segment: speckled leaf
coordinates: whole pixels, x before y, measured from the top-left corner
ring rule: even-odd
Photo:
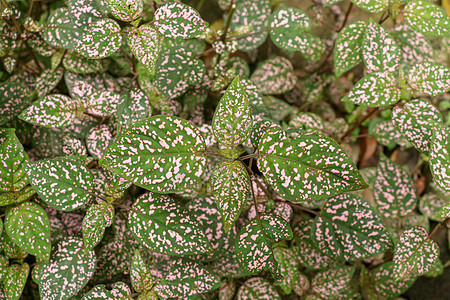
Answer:
[[[351,266],[340,266],[321,271],[314,276],[311,283],[312,291],[322,296],[321,298],[329,299],[337,296],[347,288],[355,271],[355,267]]]
[[[155,26],[160,33],[166,37],[171,38],[181,38],[186,39],[198,37],[208,29],[209,24],[203,20],[197,11],[187,4],[177,2],[173,2],[162,5],[155,11],[155,20],[154,22]]]
[[[36,101],[20,114],[19,118],[29,123],[45,127],[57,128],[60,127],[67,126],[74,122],[76,115],[77,105],[76,101],[69,97],[61,94],[55,94],[46,96]]]
[[[450,90],[450,68],[440,64],[428,62],[422,62],[413,66],[413,67],[409,73],[408,78],[410,86],[420,92],[432,96],[434,96],[442,94]]]
[[[365,30],[367,26],[366,22],[359,21],[347,25],[340,31],[338,36],[336,42],[334,50],[334,59],[335,75],[338,77],[347,71],[359,64],[362,60],[362,47],[364,36]]]
[[[253,274],[257,274],[261,271],[266,270],[270,271],[275,277],[279,277],[279,272],[277,269],[277,263],[273,255],[272,248],[272,244],[285,239],[288,240],[292,239],[293,235],[290,225],[283,218],[272,215],[264,214],[260,216],[261,224],[256,217],[240,231],[237,239],[236,240],[236,254],[240,264],[248,271]]]
[[[160,253],[171,255],[190,255],[194,254],[207,253],[211,251],[211,246],[196,220],[179,204],[167,196],[150,193],[147,193],[139,197],[134,204],[129,217],[129,228],[136,240],[153,251]]]
[[[422,33],[439,37],[450,37],[450,23],[449,18],[442,8],[433,3],[428,1],[418,0],[413,0],[408,3],[405,7],[404,12],[404,16],[408,24],[415,30]]]
[[[133,28],[129,30],[128,37],[128,44],[132,52],[139,61],[146,65],[150,73],[154,74],[159,53],[161,49],[161,39],[158,33],[152,26],[148,25],[144,25],[137,28]]]
[[[17,245],[27,252],[45,260],[48,261],[50,257],[51,246],[50,239],[50,225],[48,217],[44,210],[37,204],[30,202],[25,202],[10,209],[5,220],[5,227],[6,231],[13,241]]]
[[[390,72],[375,72],[366,75],[353,86],[353,87],[341,101],[346,102],[350,102],[361,105],[364,105],[368,107],[377,107],[390,105],[399,101],[401,92],[397,87],[395,78]]]
[[[259,148],[258,167],[274,190],[285,199],[295,202],[328,198],[344,192],[366,188],[367,186],[354,164],[338,143],[330,138],[315,134],[303,135],[290,141],[285,132],[279,128],[273,127],[268,130],[260,141]]]
[[[28,264],[25,261],[22,265],[16,264],[11,265],[8,269],[4,280],[3,287],[6,297],[5,299],[12,300],[16,300],[20,299],[25,285],[27,280],[30,268]]]
[[[137,122],[152,115],[152,109],[149,98],[147,96],[141,89],[135,87],[124,97],[122,97],[123,101],[119,104],[117,108],[118,122],[118,132],[121,134],[130,127]]]
[[[102,60],[94,59],[90,59],[80,55],[73,51],[69,51],[64,57],[62,62],[65,69],[70,72],[80,74],[88,74],[105,71],[107,65],[106,61]]]
[[[83,98],[82,100],[84,103],[86,111],[92,115],[104,117],[108,117],[117,112],[117,107],[123,100],[123,96],[117,93],[109,91],[105,91],[97,90]]]
[[[96,127],[91,128],[86,136],[86,145],[89,152],[94,157],[98,159],[102,157],[102,156],[113,139],[113,136],[106,124],[101,125]]]
[[[446,218],[450,218],[450,202],[448,202],[443,206],[442,206],[438,213],[434,215],[433,219],[441,219],[441,220]]]
[[[48,69],[44,70],[41,74],[36,80],[36,84],[35,88],[37,91],[37,97],[39,98],[43,97],[51,92],[58,84],[62,78],[64,72],[63,68],[57,68],[56,70]]]
[[[264,43],[268,35],[268,31],[264,30],[268,28],[268,21],[271,13],[269,0],[239,0],[234,2],[236,3],[236,8],[232,16],[230,27],[230,31],[236,31],[245,26],[251,26],[252,28],[251,32],[259,32],[238,40],[238,46],[240,50],[248,52],[256,49]],[[224,23],[225,25],[226,20],[225,18]]]
[[[398,68],[400,60],[400,50],[396,42],[387,31],[375,22],[371,21],[366,28],[362,48],[362,53],[365,64],[369,72],[376,72],[381,71],[394,72]]]
[[[143,0],[106,0],[109,9],[112,15],[121,21],[130,22],[138,18],[143,11]]]
[[[415,148],[424,153],[428,153],[429,149],[429,144],[432,138],[433,130],[436,124],[441,123],[443,120],[442,116],[438,109],[428,101],[418,99],[407,102],[402,108],[396,107],[392,110],[393,121],[402,134]]]
[[[18,83],[2,82],[4,83],[0,83],[0,115],[2,116],[0,119],[0,126],[1,126],[13,119],[21,113],[31,102],[33,98],[33,93],[26,88],[22,84]]]
[[[217,106],[212,123],[214,135],[219,143],[225,147],[233,148],[246,141],[250,133],[252,126],[251,110],[246,91],[239,79],[239,77],[236,77],[228,88]]]
[[[387,9],[390,2],[389,0],[350,0],[354,3],[359,7],[371,13],[377,13],[382,12]]]
[[[2,255],[0,255],[0,282],[4,282],[3,281],[5,277],[9,266],[9,262],[8,258]],[[0,218],[0,222],[1,228],[3,225],[1,219]],[[0,234],[1,236],[1,231]],[[3,249],[3,246],[2,247]]]
[[[40,280],[39,289],[41,299],[56,300],[62,300],[69,299],[80,291],[88,282],[94,273],[96,265],[96,259],[94,251],[84,253],[82,238],[68,237],[57,242],[52,248],[50,261],[41,265],[39,277]]]
[[[68,6],[69,16],[72,21],[76,27],[81,28],[85,28],[102,17],[102,12],[100,9],[100,1],[84,0],[68,0]]]
[[[321,212],[322,217],[316,218],[311,232],[314,241],[319,251],[332,258],[343,261],[355,261],[360,260],[374,256],[387,250],[391,245],[391,241],[384,223],[367,201],[358,196],[350,194],[342,194],[327,201]]]
[[[450,128],[446,127],[443,125],[439,125],[434,129],[432,141],[430,149],[430,161],[431,171],[434,179],[437,185],[446,191],[450,191]]]
[[[404,293],[412,286],[416,279],[416,277],[413,277],[396,280],[393,275],[394,269],[394,262],[391,261],[383,264],[374,270],[370,275],[370,287],[374,289],[376,297],[384,297],[387,299],[394,299],[400,295]]]
[[[267,280],[260,277],[253,277],[244,282],[239,289],[237,293],[236,300],[258,300],[262,299],[279,300],[283,299],[278,293],[276,287]]]
[[[201,134],[190,122],[174,116],[154,116],[137,123],[121,136],[108,149],[99,163],[137,185],[154,192],[167,193],[184,190],[194,186],[200,179],[206,163],[206,157],[202,154],[206,149],[205,143]]]
[[[182,46],[175,46],[177,47],[172,47],[165,52],[161,54],[158,60],[156,73],[155,76],[155,83],[161,93],[168,98],[175,98],[186,92],[190,86],[202,83],[206,71],[203,61],[197,59],[192,51],[188,51]]]
[[[383,154],[381,154],[377,169],[377,175],[374,184],[374,198],[379,212],[382,217],[390,219],[396,219],[402,216],[405,216],[412,212],[415,208],[417,203],[416,188],[409,174],[398,164],[390,160]]]
[[[71,157],[63,157],[49,160],[45,160],[29,163],[26,168],[26,172],[29,180],[34,189],[47,204],[56,209],[64,211],[72,211],[88,203],[92,198],[91,191],[93,187],[93,176],[89,170],[81,163],[81,159],[76,156]]]
[[[290,294],[296,286],[300,280],[300,273],[298,267],[298,262],[295,253],[291,249],[282,247],[278,247],[273,249],[273,253],[276,261],[278,262],[278,266],[283,277],[282,279],[275,281],[275,285],[280,286],[286,294]]]
[[[15,133],[15,129],[0,129],[0,161],[2,162],[0,165],[0,194],[3,192],[10,192],[19,191],[29,183],[26,178],[25,167],[26,164],[29,160],[28,156]]]
[[[112,290],[110,291],[106,289],[105,285],[97,285],[85,295],[80,300],[127,300],[131,299],[131,291],[127,284],[120,282],[116,282]]]
[[[411,147],[410,143],[405,139],[398,128],[394,124],[392,120],[375,119],[377,120],[373,120],[369,126],[369,134],[376,138],[377,142],[382,145],[386,146],[390,149],[393,149],[397,145],[399,145],[406,148]]]
[[[413,276],[419,276],[428,272],[434,265],[439,255],[439,247],[433,240],[429,239],[427,231],[422,227],[413,227],[413,228],[405,230],[400,237],[396,245],[393,261],[394,261],[394,266],[393,275],[396,281]]]
[[[68,8],[64,7],[55,10],[51,13],[47,21],[47,26],[43,32],[43,37],[46,42],[50,45],[54,47],[66,49],[74,49],[80,41],[82,34],[82,30],[76,27],[72,20],[71,21],[70,14]]]
[[[98,204],[91,206],[83,219],[83,239],[85,251],[89,251],[95,247],[102,240],[106,227],[111,226],[114,216],[114,209],[113,205],[102,201]]]
[[[170,270],[163,280],[157,283],[154,288],[155,292],[164,299],[167,298],[179,298],[186,299],[186,298],[196,294],[208,292],[214,288],[219,286],[221,278],[211,273],[202,265],[192,261],[182,258],[172,261]]]
[[[321,116],[318,115],[313,113],[305,112],[301,112],[303,113],[298,113],[292,117],[289,123],[290,126],[302,128],[307,130],[307,132],[311,132],[324,130],[324,121]]]
[[[253,73],[250,79],[252,80],[260,92],[264,94],[280,94],[284,93],[293,89],[297,81],[292,64],[289,60],[281,56],[277,56],[266,60],[259,65]]]
[[[218,207],[223,219],[225,232],[227,232],[231,226],[233,226],[235,221],[239,216],[244,204],[250,196],[250,180],[246,170],[241,161],[224,161],[217,166],[212,178],[211,186],[212,192],[216,199]]]
[[[430,193],[429,193],[422,196],[419,202],[419,208],[420,212],[431,220],[438,222],[442,222],[445,218],[445,214],[440,214],[442,208],[443,210],[447,202],[446,200],[438,195]]]
[[[149,268],[142,258],[140,254],[139,250],[135,250],[130,270],[130,276],[132,285],[135,291],[141,293],[147,291],[151,289],[153,285],[153,278]]]
[[[82,156],[87,154],[87,152],[86,148],[84,144],[80,139],[72,138],[65,136],[62,141],[63,145],[62,151],[65,156],[80,155]]]
[[[405,23],[401,23],[393,28],[392,35],[395,38],[401,49],[402,63],[408,66],[408,70],[412,64],[423,61],[433,60],[434,55],[435,56],[433,47],[430,41],[424,34],[417,32],[413,30]]]
[[[111,19],[99,19],[88,26],[84,31],[79,42],[75,46],[75,50],[80,54],[91,59],[98,59],[107,57],[113,54],[122,44],[121,28],[117,22]]]

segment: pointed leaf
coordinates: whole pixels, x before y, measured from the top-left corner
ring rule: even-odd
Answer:
[[[101,202],[97,204],[90,207],[83,219],[83,241],[85,250],[89,251],[95,247],[102,240],[106,227],[109,227],[112,223],[114,216],[114,209],[113,205],[105,202]]]
[[[83,296],[82,300],[127,300],[131,299],[131,291],[127,284],[120,282],[116,282],[112,290],[110,291],[106,289],[105,285],[98,285],[91,289],[87,294]]]
[[[130,22],[138,18],[143,11],[143,0],[107,0],[108,7],[110,11],[113,16],[121,21]]]
[[[433,177],[435,181],[438,186],[446,191],[450,191],[450,128],[446,127],[442,125],[439,125],[434,129],[432,141],[430,149],[430,162],[431,170]]]
[[[62,300],[69,299],[80,291],[88,282],[94,273],[96,265],[96,260],[94,251],[84,253],[82,238],[68,237],[56,243],[52,248],[50,261],[41,265],[39,277],[40,280],[39,289],[41,299],[57,300]]]
[[[113,136],[106,124],[103,124],[98,127],[92,127],[86,136],[86,145],[89,152],[93,156],[98,159],[101,158],[111,142],[113,141]]]
[[[408,78],[410,86],[422,93],[432,96],[440,95],[450,90],[450,68],[440,64],[427,62],[421,62],[415,65],[414,65],[410,72]]]
[[[57,68],[56,70],[48,69],[43,71],[40,76],[36,79],[36,85],[35,89],[38,91],[37,96],[39,98],[43,97],[50,93],[58,84],[61,80],[63,76],[64,71],[63,68]]]
[[[160,253],[171,255],[190,255],[210,252],[211,247],[205,235],[202,231],[199,224],[195,220],[182,206],[167,196],[150,193],[148,193],[139,197],[134,204],[129,217],[129,228],[136,240],[153,251]]]
[[[4,281],[4,290],[6,295],[5,299],[12,300],[16,300],[20,299],[25,285],[27,280],[30,268],[26,262],[21,265],[15,264],[11,265],[8,269]]]
[[[138,60],[148,67],[149,73],[154,74],[155,73],[156,65],[161,47],[160,41],[161,39],[158,33],[154,28],[149,25],[144,25],[137,28],[133,28],[129,30],[128,37],[128,44],[132,52]]]
[[[253,277],[244,282],[239,289],[237,293],[237,300],[257,300],[267,298],[265,299],[278,300],[282,299],[278,293],[276,288],[267,280],[260,277]]]
[[[49,160],[45,160],[29,163],[26,168],[27,175],[33,188],[47,204],[56,209],[64,211],[72,211],[88,203],[92,199],[91,192],[93,185],[93,176],[89,170],[75,157],[63,157]]]
[[[433,3],[428,1],[418,0],[413,0],[408,3],[405,7],[404,12],[404,16],[408,24],[415,30],[422,33],[439,37],[450,37],[450,23],[449,18],[442,8]]]
[[[117,108],[119,104],[123,101],[123,96],[117,93],[109,91],[104,91],[98,90],[81,99],[85,106],[86,111],[91,114],[96,116],[107,117],[112,115],[117,112]]]
[[[335,259],[345,261],[353,261],[360,260],[374,256],[387,250],[391,245],[391,241],[386,227],[381,219],[367,201],[358,196],[350,194],[342,194],[327,201],[321,212],[321,217],[316,218],[311,233],[319,251]]]
[[[107,64],[104,60],[90,59],[80,55],[74,51],[69,51],[64,57],[63,61],[63,65],[66,70],[73,73],[82,74],[88,74],[105,71]]]
[[[260,141],[259,148],[258,167],[268,182],[281,197],[294,202],[327,198],[342,193],[367,187],[359,172],[351,160],[338,143],[330,138],[315,134],[303,135],[290,141],[282,129],[274,127],[268,130]]]
[[[280,56],[279,56],[263,61],[256,69],[253,73],[250,79],[254,82],[259,92],[266,94],[281,94],[293,89],[297,81],[292,64],[289,60]]]
[[[144,261],[141,256],[139,250],[136,250],[134,254],[133,259],[131,266],[130,275],[132,285],[135,291],[140,293],[148,291],[152,288],[153,284],[153,278],[149,268]]]
[[[169,193],[184,190],[195,185],[202,175],[206,162],[206,158],[203,154],[206,148],[202,135],[191,123],[178,117],[168,116],[154,116],[136,123],[110,146],[100,161],[99,164],[119,174],[124,178],[143,188],[160,193]]]
[[[63,7],[55,10],[51,13],[47,21],[47,26],[43,32],[43,37],[46,42],[50,45],[54,47],[66,49],[74,49],[80,41],[82,34],[82,30],[76,27],[72,20],[71,20],[69,11],[67,7]]]
[[[152,109],[149,98],[147,96],[140,88],[134,87],[129,93],[129,94],[122,97],[123,101],[119,104],[117,108],[118,122],[118,131],[122,133],[132,126],[132,125],[141,120],[150,117],[152,114]]]
[[[50,239],[50,223],[46,212],[37,204],[30,202],[25,202],[10,209],[5,220],[5,227],[6,231],[14,243],[29,253],[38,257],[46,261],[48,261],[50,257],[51,246]]]
[[[419,202],[419,209],[422,214],[427,217],[431,220],[438,222],[442,222],[446,218],[445,213],[441,215],[441,211],[446,207],[447,201],[443,198],[435,194],[428,193],[422,196]]]
[[[277,262],[281,273],[283,277],[281,280],[275,281],[275,284],[281,287],[286,294],[290,294],[300,280],[300,273],[298,267],[298,262],[294,253],[291,249],[282,247],[278,247],[273,249],[275,259]]]
[[[0,129],[0,161],[2,162],[0,165],[0,194],[4,192],[10,192],[19,191],[28,184],[25,171],[25,166],[29,160],[28,156],[15,133],[15,129]],[[0,206],[3,206],[2,201],[0,201]]]
[[[367,23],[360,21],[346,25],[339,33],[334,50],[334,61],[335,73],[337,77],[341,76],[344,73],[359,64],[362,60],[362,51],[364,35]]]
[[[433,241],[428,238],[428,234],[423,227],[413,227],[413,228],[405,230],[400,237],[396,245],[393,261],[394,261],[394,266],[393,275],[396,281],[413,276],[419,276],[428,272],[434,265],[439,256],[439,246]]]
[[[0,85],[0,114],[3,118],[0,118],[0,126],[1,126],[13,119],[21,113],[31,102],[33,98],[33,93],[26,88],[21,84],[17,83],[3,82]]]

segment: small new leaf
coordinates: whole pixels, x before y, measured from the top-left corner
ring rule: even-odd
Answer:
[[[141,293],[151,290],[153,283],[153,278],[149,268],[146,264],[142,258],[138,249],[136,249],[133,258],[131,266],[130,275],[132,285],[135,291]]]
[[[83,233],[83,239],[85,251],[87,252],[94,248],[98,243],[102,240],[105,229],[111,225],[114,217],[114,209],[113,205],[102,201],[98,204],[91,206],[83,219],[82,227]]]

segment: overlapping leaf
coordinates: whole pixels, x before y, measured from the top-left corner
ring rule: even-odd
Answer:
[[[4,124],[13,119],[21,113],[31,102],[33,97],[33,93],[20,83],[2,82],[0,85],[0,114],[3,118],[0,118],[0,126],[4,125]]]
[[[147,193],[139,197],[134,204],[129,216],[129,228],[136,240],[153,251],[160,253],[171,255],[188,255],[206,253],[211,251],[211,246],[197,221],[179,204],[172,199],[164,195],[160,195],[151,193]]]
[[[438,125],[434,130],[433,137],[430,149],[430,162],[431,170],[434,179],[437,185],[446,191],[450,191],[450,128],[446,127],[443,125]]]
[[[19,191],[26,186],[28,182],[26,177],[25,166],[29,159],[23,147],[15,133],[15,129],[0,129],[0,161],[2,162],[0,165],[0,195],[4,192],[10,192]]]
[[[322,217],[316,218],[311,233],[318,249],[327,256],[332,257],[338,260],[349,261],[354,261],[368,258],[387,250],[392,245],[386,228],[381,219],[367,201],[358,196],[350,194],[343,194],[328,200],[321,212]]]
[[[394,262],[391,261],[383,264],[374,270],[370,275],[370,288],[373,288],[375,293],[376,298],[381,296],[390,299],[397,297],[405,292],[412,286],[416,279],[416,277],[411,277],[395,280],[395,277],[393,276],[394,270]]]
[[[278,293],[275,287],[267,280],[260,277],[254,277],[249,279],[242,284],[237,293],[237,300],[254,300],[267,298],[273,300],[281,300],[281,296]]]
[[[30,268],[28,264],[25,261],[22,265],[14,264],[9,267],[5,276],[4,283],[4,289],[6,297],[5,299],[20,299],[27,280]]]
[[[104,285],[97,285],[85,295],[83,296],[82,300],[127,300],[131,298],[131,291],[127,284],[120,282],[116,282],[113,287],[112,291],[108,291]]]
[[[442,222],[446,218],[446,214],[442,212],[444,211],[448,202],[443,198],[438,195],[430,193],[427,193],[420,198],[419,205],[419,209],[422,214],[427,217],[431,220],[438,222]]]
[[[428,62],[421,62],[413,66],[408,76],[409,84],[415,89],[422,93],[432,96],[440,95],[450,90],[450,68],[447,67],[440,64]]]
[[[151,74],[155,74],[156,65],[159,53],[161,49],[161,39],[158,33],[152,26],[148,25],[143,25],[136,29],[130,29],[128,36],[128,44],[131,50],[137,59],[147,66]]]
[[[45,41],[49,44],[54,47],[66,49],[74,49],[81,40],[82,30],[78,29],[70,18],[70,14],[68,8],[63,7],[55,10],[51,13],[47,21],[47,26],[43,32],[43,37]]]
[[[88,282],[94,273],[96,265],[95,251],[84,252],[82,238],[68,237],[57,242],[52,248],[50,261],[41,265],[39,277],[40,282],[39,287],[39,292],[42,299],[57,300],[62,300],[69,299],[80,291]]]
[[[118,19],[123,21],[130,22],[138,18],[141,13],[142,13],[143,9],[143,0],[107,0],[108,7],[112,15]]]
[[[43,200],[53,208],[64,211],[72,211],[88,203],[92,198],[91,191],[93,187],[93,176],[89,170],[83,165],[78,157],[74,156],[72,157],[63,157],[49,160],[45,160],[29,163],[26,168],[26,173],[31,184],[35,190]]]
[[[283,289],[284,293],[289,294],[295,289],[297,285],[300,280],[301,274],[298,268],[298,262],[294,252],[290,248],[278,247],[273,249],[275,259],[278,263],[279,268],[283,278],[274,283],[279,286]]]
[[[290,201],[308,201],[332,197],[338,194],[367,187],[359,172],[351,160],[338,143],[330,138],[314,134],[306,135],[290,140],[281,128],[271,127],[265,134],[261,140],[258,149],[260,155],[257,162],[259,170],[263,173],[268,182],[280,196]]]
[[[133,259],[131,266],[130,273],[131,282],[133,287],[136,292],[143,292],[147,291],[151,289],[153,285],[153,278],[149,268],[144,261],[141,256],[139,250],[136,250],[134,254]]]
[[[367,23],[360,21],[346,25],[340,32],[338,36],[336,42],[334,50],[334,61],[335,73],[337,77],[338,77],[358,64],[362,61],[362,52],[364,35]]]
[[[415,30],[422,33],[439,37],[450,37],[450,23],[449,18],[445,12],[441,8],[435,4],[431,2],[422,0],[413,0],[408,3],[405,7],[404,11],[404,15],[407,23]]]
[[[63,68],[57,68],[56,70],[48,69],[44,70],[40,76],[36,79],[36,85],[35,89],[38,91],[37,94],[38,98],[40,98],[50,93],[58,84],[62,78],[63,76]]]
[[[423,227],[413,227],[413,228],[405,230],[400,237],[396,245],[393,259],[394,263],[393,275],[396,281],[414,276],[419,276],[428,272],[434,265],[439,256],[439,246],[432,240],[428,238],[428,234]]]
[[[86,136],[86,145],[89,152],[92,155],[96,158],[101,158],[103,154],[106,150],[109,144],[112,142],[113,138],[112,134],[109,130],[108,125],[103,124],[98,127],[92,127]]]
[[[90,251],[92,249],[102,240],[106,227],[111,226],[114,216],[114,208],[112,205],[105,202],[101,202],[97,204],[90,207],[83,219],[83,239],[84,247],[86,251]]]
[[[134,124],[142,119],[150,117],[152,113],[152,108],[150,104],[150,100],[147,96],[140,88],[133,87],[127,96],[121,98],[124,100],[119,104],[117,108],[118,122],[118,131],[122,133]]]
[[[387,9],[387,8],[390,3],[388,0],[350,0],[354,3],[359,7],[371,13],[378,13],[383,11]]]
[[[64,57],[62,63],[64,67],[67,71],[79,74],[88,74],[105,71],[107,64],[108,63],[104,60],[90,59],[80,55],[73,51],[69,51]]]
[[[327,299],[335,297],[346,290],[352,278],[355,271],[355,267],[351,266],[340,266],[321,271],[315,275],[311,282],[311,286],[312,290],[316,293]]]
[[[137,185],[154,192],[167,193],[184,190],[195,185],[202,175],[206,162],[206,157],[202,154],[206,149],[205,143],[201,134],[190,122],[173,116],[154,116],[138,122],[115,141],[107,150],[99,163]]]
[[[250,79],[252,80],[260,92],[264,94],[281,94],[293,89],[297,81],[292,64],[289,60],[281,56],[277,56],[266,60],[259,65],[253,73]]]

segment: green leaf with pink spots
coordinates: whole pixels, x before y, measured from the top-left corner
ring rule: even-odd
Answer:
[[[91,206],[83,219],[82,227],[83,229],[83,237],[84,247],[86,251],[89,251],[95,247],[102,240],[106,227],[111,226],[114,216],[114,209],[113,205],[103,201],[98,204]]]
[[[440,95],[445,93],[450,90],[450,68],[443,65],[437,63],[425,62],[420,62],[413,66],[409,73],[408,77],[409,85],[414,89],[418,91],[427,95],[434,96]]]
[[[251,76],[251,79],[260,93],[272,95],[273,94],[281,94],[291,90],[295,87],[297,80],[292,63],[287,59],[281,56],[277,56],[266,60],[259,64]]]
[[[83,296],[82,300],[127,300],[131,299],[131,291],[127,284],[120,282],[116,282],[111,290],[107,290],[105,285],[98,285],[91,289],[87,294]]]
[[[394,299],[404,293],[412,286],[416,279],[416,277],[414,276],[398,280],[397,281],[393,275],[394,271],[394,262],[390,261],[381,265],[374,270],[370,274],[370,280],[368,284],[368,291],[369,295],[373,293],[373,296],[376,298],[383,297],[387,299]]]
[[[152,26],[148,25],[144,25],[137,28],[131,28],[128,33],[128,39],[127,37],[128,44],[132,52],[138,60],[142,62],[146,66],[151,74],[155,74],[156,65],[160,50],[161,50],[161,41],[162,39],[156,30]]]
[[[406,5],[404,9],[404,16],[407,23],[416,31],[421,32],[421,33],[438,37],[450,37],[450,21],[448,16],[442,8],[433,3],[429,1],[419,0],[413,0]]]
[[[390,2],[387,0],[350,0],[354,3],[359,7],[371,13],[378,13],[383,11],[387,9]]]
[[[140,253],[138,249],[136,249],[133,258],[131,265],[130,272],[130,277],[132,285],[135,291],[141,293],[151,290],[153,286],[153,278],[150,269],[142,258]]]
[[[107,150],[99,162],[99,164],[113,171],[133,183],[150,191],[161,193],[170,193],[194,187],[201,178],[206,164],[206,158],[204,154],[206,147],[202,134],[192,123],[178,117],[158,115],[148,118],[136,123],[115,141]]]
[[[14,264],[10,265],[5,276],[3,284],[5,285],[3,287],[6,297],[5,299],[10,299],[15,300],[20,299],[27,280],[30,269],[29,265],[25,261],[22,265]]]
[[[391,241],[386,227],[381,219],[375,211],[366,200],[358,196],[350,194],[343,194],[328,200],[323,208],[321,212],[321,217],[316,217],[311,233],[317,249],[324,254],[337,260],[346,261],[355,261],[360,260],[374,256],[387,250],[391,245]]]
[[[355,267],[351,266],[339,266],[323,271],[321,271],[314,276],[311,282],[311,290],[322,297],[328,299],[332,299],[338,296],[343,292],[345,292],[349,285],[355,271]]]
[[[143,11],[143,0],[107,0],[108,7],[112,15],[121,21],[130,22],[138,18]]]
[[[359,21],[346,25],[339,33],[334,50],[334,61],[335,73],[337,77],[341,76],[344,73],[359,64],[362,60],[362,45],[364,37],[365,30],[367,26],[366,22]]]
[[[203,232],[197,220],[180,204],[168,196],[150,193],[148,193],[139,197],[134,204],[129,216],[129,228],[135,239],[140,243],[155,252],[171,255],[191,255],[211,252],[212,248],[206,236]]]
[[[444,126],[440,124],[433,131],[433,136],[430,148],[430,160],[431,172],[436,183],[439,187],[446,191],[450,191],[450,128]]]
[[[296,255],[292,249],[283,247],[277,247],[273,249],[273,251],[276,262],[277,261],[280,272],[284,278],[275,281],[275,285],[280,286],[284,293],[289,294],[295,289],[297,285],[300,280],[301,276],[299,269],[298,261]]]
[[[265,299],[263,298],[274,300],[280,300],[282,299],[278,292],[276,288],[272,283],[267,280],[260,277],[253,277],[244,282],[238,290],[236,300],[250,300]]]
[[[429,239],[427,231],[422,227],[417,226],[406,230],[403,232],[398,241],[395,248],[393,261],[394,265],[393,275],[396,280],[400,280],[414,276],[420,276],[426,273],[433,268],[440,254],[439,247],[433,240]]]
[[[345,192],[366,188],[367,186],[353,162],[338,143],[330,138],[316,134],[303,135],[291,140],[287,136],[285,132],[279,127],[270,127],[263,136],[258,147],[258,159],[257,164],[259,169],[263,174],[268,182],[280,196],[287,200],[295,202],[308,201],[332,197]]]

